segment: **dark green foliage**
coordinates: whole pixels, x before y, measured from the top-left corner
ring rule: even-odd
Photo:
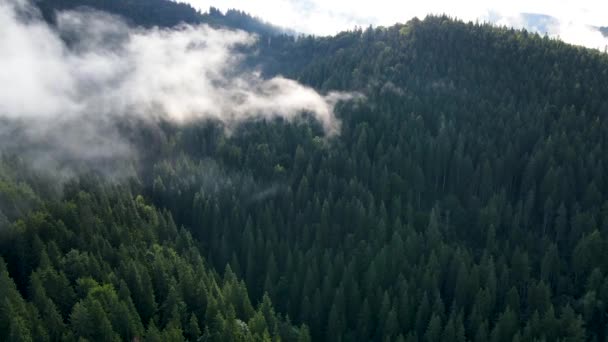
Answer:
[[[283,29],[264,22],[241,11],[232,9],[224,13],[213,7],[205,13],[201,13],[188,4],[183,2],[163,0],[78,0],[34,0],[45,19],[51,23],[55,22],[55,12],[57,11],[87,8],[103,11],[120,16],[133,25],[148,27],[156,26],[161,27],[172,27],[181,24],[206,24],[216,27],[226,27],[244,30],[262,35],[274,35],[288,32]]]
[[[254,299],[268,292],[277,308],[298,322],[308,323],[313,340],[459,340],[500,341],[523,340],[603,340],[607,337],[604,300],[607,266],[605,216],[608,186],[604,176],[608,165],[604,156],[608,133],[608,58],[603,54],[521,31],[455,21],[445,17],[430,17],[394,27],[351,31],[327,38],[277,39],[260,47],[265,51],[260,58],[274,61],[265,71],[285,73],[319,89],[360,90],[367,99],[337,107],[343,126],[339,137],[325,138],[315,124],[250,123],[227,138],[213,124],[185,128],[176,139],[174,155],[156,164],[150,194],[158,206],[167,208],[202,242],[210,263],[220,268],[228,262],[245,281]]]
[[[48,201],[44,209],[32,212],[3,231],[0,270],[0,293],[4,293],[0,311],[0,340],[14,341],[47,340],[127,341],[139,338],[180,341],[185,339],[196,340],[204,334],[219,336],[221,341],[240,340],[254,340],[262,337],[255,334],[247,324],[257,313],[267,315],[266,322],[272,322],[272,327],[262,323],[261,328],[272,337],[290,340],[308,336],[307,330],[293,327],[272,309],[269,298],[265,299],[257,311],[252,307],[245,285],[230,271],[222,278],[206,266],[190,234],[184,230],[176,228],[170,215],[146,204],[141,196],[133,198],[129,192],[108,185],[101,193],[80,191],[71,196],[67,195],[61,202]],[[60,249],[49,256],[50,246]],[[289,329],[285,331],[274,328],[283,325]],[[24,286],[18,289],[13,280]],[[214,324],[219,319],[223,324]]]
[[[194,340],[327,341],[605,341],[608,337],[606,310],[608,301],[608,157],[608,59],[606,55],[521,31],[432,17],[386,28],[356,30],[324,38],[278,36],[258,42],[258,55],[249,58],[269,75],[285,74],[322,91],[333,89],[360,91],[366,98],[336,107],[342,124],[340,136],[324,137],[318,123],[254,122],[239,127],[228,136],[214,123],[195,123],[182,127],[161,127],[167,143],[141,171],[142,187],[123,188],[102,184],[92,176],[66,186],[61,200],[51,198],[36,177],[17,179],[17,162],[0,169],[1,226],[0,291],[7,294],[0,305],[0,339],[45,340],[122,340],[136,338],[152,341]],[[163,20],[130,12],[144,4],[136,1],[113,10],[139,24],[169,26],[179,21],[198,22],[204,18],[185,5],[176,5],[187,14],[162,14]],[[212,10],[206,17],[222,16]],[[159,0],[159,6],[175,6]]]

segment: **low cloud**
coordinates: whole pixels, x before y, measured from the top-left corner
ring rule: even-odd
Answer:
[[[229,129],[244,121],[279,118],[294,120],[306,113],[318,121],[329,135],[339,132],[339,123],[333,111],[336,102],[350,98],[349,94],[339,93],[321,94],[292,80],[281,77],[264,79],[254,70],[242,70],[240,49],[255,44],[256,37],[245,32],[186,25],[173,29],[144,29],[128,27],[120,18],[95,11],[72,11],[57,13],[57,27],[51,27],[41,19],[32,5],[23,0],[4,0],[0,5],[0,81],[3,87],[0,97],[0,144],[6,148],[20,150],[45,167],[69,167],[70,160],[98,164],[133,159],[134,150],[116,127],[118,122],[153,122],[168,121],[179,124],[202,120],[215,120]]]

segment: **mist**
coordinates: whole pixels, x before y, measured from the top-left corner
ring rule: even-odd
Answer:
[[[136,159],[136,153],[128,139],[119,132],[117,125],[122,122],[143,122],[151,125],[166,121],[180,125],[202,120],[218,121],[229,131],[244,121],[280,118],[290,121],[309,115],[320,123],[327,135],[336,135],[341,125],[334,115],[334,106],[338,101],[352,98],[349,94],[335,92],[324,95],[295,81],[279,76],[265,80],[255,69],[243,69],[241,49],[255,44],[256,36],[240,31],[212,28],[206,25],[194,26],[183,25],[173,29],[147,29],[130,27],[118,17],[91,10],[57,12],[57,26],[48,26],[29,2],[22,0],[9,0],[0,4],[0,82],[4,86],[0,96],[0,141],[4,150],[16,151],[40,167],[72,172],[73,162],[85,163],[94,167],[116,171],[116,165]]]

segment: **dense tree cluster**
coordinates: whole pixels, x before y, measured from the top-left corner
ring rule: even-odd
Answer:
[[[338,105],[337,114],[342,123],[340,136],[326,137],[315,122],[251,122],[226,135],[222,126],[207,122],[180,127],[163,126],[155,151],[129,186],[107,185],[90,175],[67,185],[58,199],[39,177],[22,171],[17,158],[0,164],[1,237],[0,292],[7,294],[0,311],[0,339],[75,339],[104,340],[141,338],[241,340],[390,341],[602,341],[608,340],[608,157],[608,60],[607,55],[522,31],[432,16],[391,27],[349,31],[330,37],[292,37],[283,34],[260,40],[249,63],[259,64],[267,75],[284,74],[322,91],[333,89],[361,92],[366,98]]]
[[[0,231],[0,341],[181,341],[185,340],[226,341],[308,341],[308,328],[296,328],[276,312],[268,296],[263,296],[256,310],[251,302],[245,285],[228,266],[222,276],[207,266],[196,243],[187,231],[177,228],[169,213],[149,206],[141,196],[133,197],[129,191],[112,186],[100,186],[94,177],[67,185],[62,201],[48,201],[10,226],[2,225]],[[0,187],[0,193],[12,203],[27,203],[31,195],[36,196],[27,185]]]
[[[40,10],[44,18],[51,23],[55,22],[55,15],[57,11],[81,9],[95,9],[117,15],[127,20],[130,24],[147,27],[170,27],[182,24],[206,24],[217,27],[229,27],[263,35],[272,35],[290,32],[290,31],[270,24],[236,9],[230,9],[224,13],[212,6],[207,12],[202,13],[186,3],[166,0],[102,0],[34,0],[35,4]]]
[[[168,208],[203,243],[209,260],[218,268],[227,263],[244,278],[255,299],[268,292],[279,310],[308,325],[314,340],[469,340],[473,341],[542,340],[605,340],[606,332],[605,304],[608,296],[607,257],[608,212],[605,147],[608,130],[608,59],[601,53],[520,31],[455,21],[445,17],[431,17],[388,28],[358,30],[327,38],[279,38],[260,44],[266,58],[273,60],[266,72],[282,71],[319,89],[360,90],[367,100],[341,106],[342,131],[340,137],[327,139],[314,126],[278,123],[248,125],[228,139],[214,126],[192,127],[180,132],[176,149],[188,154],[156,164],[151,197],[157,205]],[[204,160],[213,158],[218,166]]]

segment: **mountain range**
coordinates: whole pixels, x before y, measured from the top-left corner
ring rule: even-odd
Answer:
[[[57,54],[83,68],[65,97],[85,99],[83,119],[50,134],[26,116],[16,118],[0,110],[2,153],[0,160],[0,327],[1,341],[606,341],[608,335],[608,147],[608,58],[605,53],[572,45],[529,31],[432,16],[384,27],[351,30],[325,37],[298,35],[236,10],[200,12],[188,5],[165,0],[40,0],[35,3],[45,23],[30,17],[18,18],[19,25],[50,34],[61,31],[61,12],[83,12],[89,27],[110,31],[111,40],[71,40],[58,33]],[[105,12],[123,18],[127,33],[98,25]],[[54,109],[45,99],[29,93],[15,110],[42,101],[42,112]],[[554,19],[530,13],[526,18],[541,32]],[[155,90],[150,102],[128,102],[143,90]],[[130,153],[104,154],[101,147],[124,145]],[[210,102],[191,100],[202,89],[213,95]],[[202,61],[183,57],[196,48],[206,54]],[[158,112],[186,108],[178,120]],[[156,67],[137,74],[133,60]],[[213,114],[183,119],[200,107]],[[98,82],[113,96],[96,97]],[[86,78],[90,70],[102,70],[105,78]],[[193,88],[199,78],[211,78],[202,88]],[[72,144],[73,131],[82,131],[84,137]],[[137,82],[120,83],[133,72]],[[64,120],[61,112],[44,123]],[[112,62],[120,66],[118,74],[109,72]],[[87,70],[86,57],[99,63]],[[50,84],[62,85],[62,72]],[[86,43],[107,44],[96,50]],[[109,132],[112,145],[100,138]]]

